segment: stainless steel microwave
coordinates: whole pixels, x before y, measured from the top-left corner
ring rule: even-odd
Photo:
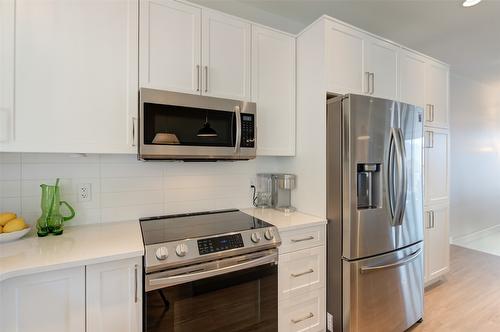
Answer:
[[[138,157],[142,160],[246,160],[256,158],[256,107],[255,103],[159,90],[140,88]]]

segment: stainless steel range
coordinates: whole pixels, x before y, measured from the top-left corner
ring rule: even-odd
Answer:
[[[154,332],[159,331],[277,331],[277,304],[278,300],[277,279],[277,265],[278,259],[277,248],[281,242],[277,229],[273,225],[237,210],[226,210],[189,214],[175,215],[141,219],[141,227],[145,246],[144,269],[144,331]]]

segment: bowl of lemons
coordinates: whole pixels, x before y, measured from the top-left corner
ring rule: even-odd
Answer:
[[[13,241],[21,238],[26,235],[30,231],[31,227],[26,224],[24,218],[19,217],[14,213],[6,212],[8,213],[0,213],[0,243]]]

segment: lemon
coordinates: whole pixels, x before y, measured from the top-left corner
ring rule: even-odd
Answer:
[[[0,226],[5,226],[5,224],[11,220],[15,219],[18,216],[14,213],[7,212],[5,213],[0,213]]]
[[[3,227],[3,231],[4,233],[8,233],[22,230],[27,227],[27,226],[23,218],[18,218],[11,220]]]
[[[1,230],[3,230],[3,226],[0,226],[0,235],[3,231]]]

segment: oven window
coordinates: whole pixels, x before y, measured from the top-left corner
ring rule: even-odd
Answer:
[[[184,284],[152,291],[145,293],[145,331],[150,332],[166,331],[171,332],[191,332],[195,331],[214,332],[276,332],[278,323],[277,306],[278,302],[277,277],[277,266],[272,264],[200,280]]]
[[[164,105],[149,103],[144,103],[144,117],[143,121],[144,139],[144,144],[153,145],[210,146],[219,147],[234,147],[235,143],[236,129],[235,113],[231,112],[187,107],[171,105]]]

